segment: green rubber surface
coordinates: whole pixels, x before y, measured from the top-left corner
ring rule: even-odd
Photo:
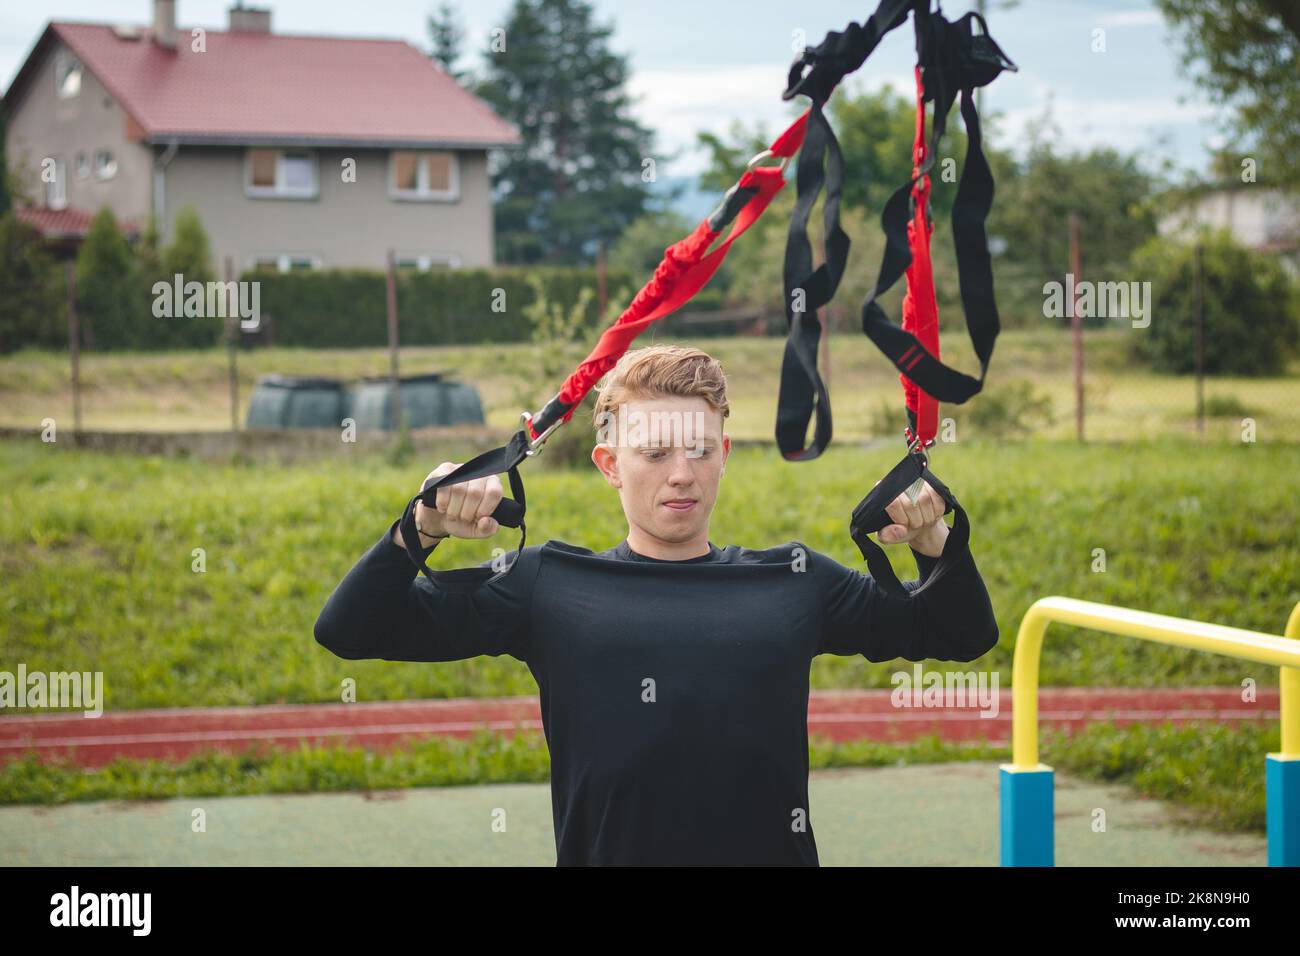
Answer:
[[[0,807],[0,859],[7,865],[341,865],[555,865],[549,786],[542,783],[369,792],[85,803],[54,807],[16,806]],[[994,763],[948,763],[913,767],[816,771],[810,777],[811,820],[823,865],[996,865],[998,857],[998,765]],[[1062,866],[1266,865],[1266,842],[1262,834],[1222,834],[1183,825],[1179,809],[1119,787],[1069,777],[1056,773],[1056,863]],[[206,832],[193,832],[194,810],[204,810]],[[1098,809],[1104,812],[1105,832],[1094,832]]]

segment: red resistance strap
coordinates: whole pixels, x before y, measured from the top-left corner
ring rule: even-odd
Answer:
[[[920,65],[915,68],[917,91],[917,114],[914,154],[913,216],[906,229],[913,263],[906,269],[906,291],[902,308],[902,328],[912,333],[926,350],[936,358],[940,357],[938,316],[929,243],[934,228],[929,215],[930,178],[928,174],[917,177],[926,159],[925,131],[925,105]],[[921,448],[932,444],[937,431],[938,402],[903,373],[899,373],[907,408],[915,418],[916,432],[908,431],[909,442],[919,440]],[[915,345],[902,356],[905,369],[909,369],[923,357]]]
[[[568,423],[581,401],[627,350],[632,341],[653,322],[673,312],[692,298],[717,271],[731,246],[760,216],[786,182],[781,167],[760,166],[746,171],[737,183],[738,189],[756,189],[756,193],[738,213],[725,240],[709,253],[709,248],[722,232],[711,228],[708,219],[702,221],[690,235],[666,249],[664,257],[651,279],[640,291],[614,324],[607,328],[590,354],[565,381],[556,397],[571,407],[560,420]],[[770,151],[775,158],[787,159],[797,152],[804,139],[808,115],[807,110],[771,144]]]

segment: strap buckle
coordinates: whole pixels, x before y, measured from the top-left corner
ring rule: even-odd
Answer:
[[[923,450],[935,444],[934,436],[923,442],[920,438],[919,434],[913,431],[910,425],[904,427],[904,436],[908,443],[907,450],[909,454],[918,458],[922,467],[928,467],[928,460]]]
[[[531,412],[524,410],[521,414],[521,421],[529,440],[529,446],[525,453],[528,456],[534,456],[539,453],[550,435],[565,421],[560,417],[540,434],[534,437],[535,431],[532,425],[533,417]]]
[[[933,437],[923,443],[918,434],[914,432],[910,426],[905,426],[904,434],[908,441],[907,453],[915,459],[921,471],[928,469],[928,456],[924,453],[924,449],[934,444],[935,439]],[[918,501],[925,484],[924,476],[917,478],[905,491],[913,505]]]

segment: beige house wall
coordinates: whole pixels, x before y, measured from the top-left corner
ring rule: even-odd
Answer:
[[[490,186],[485,151],[458,151],[460,193],[457,201],[393,199],[389,194],[389,149],[314,149],[318,194],[313,198],[252,197],[246,194],[246,147],[181,146],[164,171],[164,200],[168,237],[177,211],[186,204],[194,207],[209,237],[219,270],[228,254],[237,272],[250,266],[255,257],[285,255],[311,257],[323,268],[383,268],[388,248],[400,256],[422,256],[453,260],[460,267],[490,266],[494,263]],[[355,181],[343,181],[345,159],[355,160]]]
[[[107,204],[119,219],[130,219],[142,225],[151,208],[152,152],[144,143],[127,139],[127,114],[99,80],[83,65],[80,92],[66,99],[57,96],[55,73],[59,52],[70,52],[64,44],[55,42],[36,65],[36,75],[17,104],[9,104],[10,120],[7,133],[6,158],[22,189],[33,202],[44,205],[44,184],[41,179],[41,163],[47,157],[63,160],[67,180],[66,205],[93,213]],[[100,180],[94,172],[94,152],[99,149],[110,149],[118,165],[115,176]],[[90,164],[89,176],[80,179],[76,172],[76,155],[84,151]]]

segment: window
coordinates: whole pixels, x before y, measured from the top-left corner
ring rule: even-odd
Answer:
[[[314,198],[318,195],[316,157],[312,152],[269,149],[250,149],[247,154],[245,192],[252,197],[303,198]]]
[[[83,151],[79,151],[76,155],[75,162],[76,175],[78,179],[84,179],[88,177],[90,173],[90,166],[87,153]]]
[[[251,261],[252,268],[256,270],[272,270],[284,273],[299,271],[308,271],[322,267],[320,258],[309,254],[266,254],[255,256]]]
[[[117,165],[112,153],[108,150],[97,150],[95,153],[95,172],[98,179],[111,179],[115,174],[117,170]]]
[[[54,159],[54,171],[53,180],[45,183],[45,203],[48,208],[56,210],[65,208],[67,204],[66,175],[66,165],[63,159]]]
[[[389,192],[393,198],[411,200],[457,200],[459,196],[459,172],[457,155],[453,152],[429,152],[395,151],[391,153]]]
[[[80,90],[82,74],[82,67],[78,60],[69,53],[63,52],[56,58],[55,69],[55,77],[56,93],[59,98],[69,98],[77,96]]]
[[[412,269],[422,272],[428,271],[432,268],[458,268],[460,264],[460,258],[452,254],[442,253],[435,253],[431,254],[397,254],[394,258],[395,267],[399,269]]]

